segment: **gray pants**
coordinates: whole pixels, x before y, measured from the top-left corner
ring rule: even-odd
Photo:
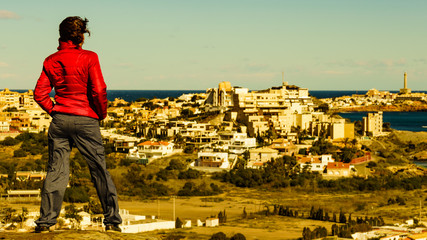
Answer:
[[[115,186],[109,173],[106,168],[104,149],[100,132],[98,120],[89,117],[68,115],[56,113],[51,117],[53,118],[48,131],[48,139],[49,157],[47,173],[41,194],[41,199],[40,218],[34,222],[39,226],[51,226],[56,224],[57,218],[60,213],[64,195],[69,179],[69,156],[74,142],[80,152],[85,158],[88,164],[91,175],[91,179],[95,186],[104,212],[104,225],[120,224],[122,220],[119,214],[118,200]]]

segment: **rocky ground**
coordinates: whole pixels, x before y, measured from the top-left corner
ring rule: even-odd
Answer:
[[[0,232],[0,239],[23,240],[72,240],[76,239],[95,240],[158,240],[162,239],[162,238],[148,234],[136,234],[116,233],[112,233],[93,231],[82,231],[67,230],[63,231],[55,231],[47,233],[27,233],[5,232]]]

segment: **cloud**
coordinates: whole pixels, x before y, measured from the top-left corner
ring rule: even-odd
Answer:
[[[378,62],[374,65],[379,66],[391,67],[400,66],[404,66],[406,64],[406,60],[403,58],[398,60],[389,59],[385,59]]]
[[[5,10],[0,10],[0,19],[20,19],[20,16],[13,12]]]
[[[5,62],[0,62],[0,67],[7,67],[10,65]]]
[[[320,74],[333,75],[344,75],[349,73],[344,71],[328,70],[324,70],[326,71],[321,71]]]
[[[331,66],[346,67],[358,67],[367,68],[371,67],[380,68],[384,68],[401,67],[406,65],[407,63],[406,59],[402,58],[400,59],[384,59],[362,60],[357,60],[349,59],[338,61],[334,61],[328,62],[325,64]]]

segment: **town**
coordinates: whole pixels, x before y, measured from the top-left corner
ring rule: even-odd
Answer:
[[[335,113],[343,110],[371,106],[383,106],[385,110],[403,102],[408,105],[425,105],[427,97],[424,93],[412,93],[407,87],[407,76],[405,72],[404,77],[404,88],[397,94],[370,89],[367,94],[329,99],[317,99],[310,96],[309,89],[289,84],[282,79],[282,85],[262,90],[252,91],[243,87],[233,87],[230,82],[220,82],[218,87],[207,89],[206,93],[184,94],[176,98],[154,99],[141,98],[130,103],[118,98],[109,103],[107,118],[100,122],[102,136],[107,150],[121,156],[120,163],[124,166],[136,166],[141,172],[141,166],[148,166],[160,160],[183,154],[195,157],[187,159],[188,169],[185,174],[206,173],[240,187],[252,187],[267,183],[283,187],[304,185],[299,178],[312,175],[314,179],[335,181],[343,178],[364,180],[370,177],[378,159],[386,154],[369,148],[368,143],[389,135],[391,130],[383,128],[383,109],[368,113],[360,123],[351,122]],[[51,118],[34,102],[32,89],[22,93],[5,89],[0,92],[0,139],[5,147],[17,144],[23,133],[46,135]],[[47,162],[46,155],[34,145],[23,149],[25,141],[20,148],[13,151],[13,158],[17,159],[31,155],[41,155],[35,168],[11,169],[1,166],[2,201],[21,201],[25,199],[38,199],[40,195],[39,184],[46,176],[42,161]],[[413,228],[413,226],[423,226],[421,215],[408,221],[396,238],[396,227],[380,227],[369,231],[353,233],[353,239],[366,239],[376,237],[384,239],[425,239],[425,228]],[[172,229],[176,227],[192,227],[191,220],[177,222],[175,214],[172,221],[162,221],[155,216],[145,216],[133,215],[124,209],[122,213],[126,220],[122,230],[130,233],[160,229]],[[286,179],[277,180],[257,179],[245,179],[237,181],[240,177],[237,169],[257,170],[281,167],[277,159],[284,159],[284,171],[290,176]],[[60,224],[83,229],[100,229],[99,212],[92,217],[89,210],[80,212],[78,224],[68,220]],[[204,224],[197,218],[197,226],[216,226],[224,222],[225,209],[221,216],[207,218]],[[27,226],[34,226],[33,220],[38,213],[26,213]],[[33,185],[17,184],[13,187],[7,186],[6,179],[18,182],[31,182]],[[193,194],[191,187],[184,186],[177,195]],[[415,176],[425,180],[425,170],[419,169]],[[212,195],[222,192],[213,184],[211,191]],[[75,215],[77,211],[72,204],[66,211]],[[172,160],[168,167],[175,170],[171,163],[178,164]],[[322,215],[319,220],[330,219]],[[305,239],[308,230],[302,235]],[[162,176],[157,172],[157,179]],[[355,220],[348,219],[348,224]],[[349,235],[344,232],[341,237]],[[396,168],[400,171],[405,168]]]

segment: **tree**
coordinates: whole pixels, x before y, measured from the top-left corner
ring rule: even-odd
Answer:
[[[179,159],[173,159],[169,162],[169,166],[166,167],[167,170],[184,170],[186,168],[186,164],[182,161]]]
[[[76,207],[74,204],[72,204],[65,207],[65,218],[70,219],[73,221],[75,221],[77,224],[73,227],[78,227],[80,223],[82,220],[82,215],[81,217],[78,213],[80,212]]]
[[[19,143],[19,140],[16,139],[11,137],[6,137],[2,142],[1,140],[1,144],[5,146],[13,146]]]
[[[226,236],[223,232],[219,232],[214,234],[213,234],[210,239],[211,240],[227,240]]]
[[[7,223],[12,222],[13,216],[15,215],[16,211],[17,210],[9,207],[6,208],[2,209],[2,215],[4,215],[2,222],[6,224],[9,224]]]
[[[346,223],[347,220],[344,213],[341,211],[340,210],[339,218],[339,222],[342,223]]]
[[[180,114],[185,118],[187,118],[193,115],[194,114],[193,111],[189,110],[191,109],[185,108],[187,109],[182,109]]]
[[[339,233],[339,228],[337,224],[333,224],[331,228],[332,236],[337,236]]]
[[[178,228],[182,228],[184,223],[182,221],[179,217],[177,217],[175,223],[175,227]]]
[[[219,223],[222,224],[222,223],[226,223],[227,219],[227,214],[226,216],[225,208],[224,211],[220,211],[218,214]]]
[[[242,216],[245,220],[246,219],[248,215],[247,216],[246,207],[244,207]]]
[[[185,140],[180,133],[179,133],[175,135],[174,138],[174,143],[177,148],[182,148],[185,144]]]
[[[87,189],[83,186],[73,186],[71,187],[66,189],[64,196],[64,200],[65,202],[78,203],[88,202],[89,200],[89,196],[87,192]]]
[[[22,149],[18,149],[14,151],[14,157],[25,157],[27,156],[26,152]]]
[[[91,214],[102,214],[103,212],[102,206],[98,198],[96,197],[91,197],[88,204],[89,205],[85,205],[84,208],[85,211]]]
[[[246,237],[244,235],[240,233],[237,233],[231,237],[230,240],[246,240]]]
[[[189,168],[187,171],[181,171],[178,175],[178,179],[196,179],[200,178],[201,174],[201,172],[200,171]]]
[[[306,227],[304,227],[302,235],[303,235],[302,239],[305,240],[310,240],[312,239],[311,235],[311,231],[310,228]]]
[[[19,225],[21,229],[23,226],[24,220],[25,222],[28,218],[28,209],[26,207],[22,207],[22,209],[21,213],[16,214],[13,216],[12,217],[12,222],[20,224]]]

